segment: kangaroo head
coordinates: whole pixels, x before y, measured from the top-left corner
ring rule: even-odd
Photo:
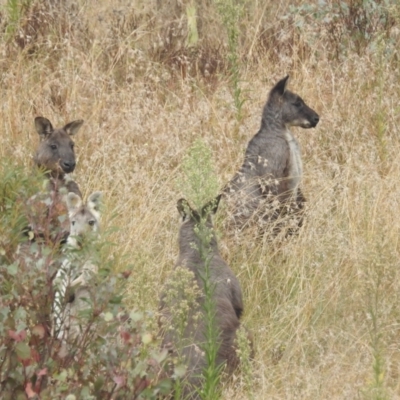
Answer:
[[[78,247],[78,241],[83,239],[91,234],[98,232],[100,225],[100,212],[102,197],[102,192],[97,191],[90,195],[86,204],[84,204],[81,198],[73,192],[68,193],[67,198],[67,205],[70,223],[70,234],[67,242],[74,247]]]
[[[218,206],[222,195],[218,195],[215,199],[212,200],[202,207],[199,211],[192,209],[186,199],[179,199],[177,203],[177,207],[178,211],[182,217],[183,222],[191,220],[197,224],[202,220],[209,220],[209,217],[217,212]]]
[[[209,202],[200,209],[196,210],[190,207],[189,203],[184,199],[180,199],[177,203],[177,208],[182,218],[182,223],[179,232],[179,243],[180,251],[183,252],[189,251],[190,253],[198,250],[193,250],[201,245],[201,240],[198,234],[202,231],[205,232],[200,227],[206,227],[211,234],[213,228],[212,215],[216,213],[221,196],[220,194],[216,198]],[[213,248],[217,248],[217,243],[215,235],[213,234],[207,239]],[[194,243],[196,247],[192,247]]]
[[[71,173],[75,169],[76,163],[74,148],[74,143],[70,137],[74,135],[78,132],[84,121],[80,120],[73,121],[69,123],[62,128],[54,129],[51,123],[47,118],[41,117],[35,117],[35,126],[40,138],[40,143],[34,158],[36,165],[50,171],[54,175],[62,176],[66,173]]]
[[[282,79],[274,86],[270,92],[266,107],[267,106],[273,109],[276,109],[277,113],[285,126],[298,126],[306,129],[315,127],[319,121],[319,115],[306,104],[300,96],[287,90],[287,87],[289,76]]]

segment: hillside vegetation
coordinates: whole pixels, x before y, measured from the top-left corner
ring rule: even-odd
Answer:
[[[0,19],[0,157],[11,159],[29,175],[33,167],[32,156],[39,140],[34,127],[34,116],[46,116],[58,127],[78,118],[86,121],[76,138],[77,168],[73,175],[86,198],[94,190],[103,190],[106,204],[103,227],[114,227],[109,239],[114,243],[115,271],[131,270],[123,302],[131,309],[156,311],[161,288],[172,269],[178,253],[177,239],[180,221],[175,202],[188,194],[182,191],[182,162],[196,139],[201,139],[211,151],[214,170],[220,189],[228,182],[242,163],[246,145],[259,128],[262,108],[272,85],[289,73],[289,89],[299,94],[321,117],[319,125],[312,130],[292,129],[302,148],[304,170],[302,189],[308,201],[306,221],[298,236],[285,241],[257,237],[252,229],[235,236],[224,230],[225,210],[222,203],[215,222],[222,254],[237,276],[243,289],[245,311],[243,322],[254,336],[255,361],[224,385],[223,399],[400,399],[400,187],[399,85],[400,79],[400,7],[395,0],[259,1],[244,0],[182,1],[113,0],[35,1],[2,0]]]

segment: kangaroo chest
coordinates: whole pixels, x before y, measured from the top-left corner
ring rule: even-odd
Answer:
[[[289,146],[290,154],[289,164],[288,179],[289,179],[288,184],[288,188],[296,192],[301,180],[303,172],[303,168],[302,164],[300,147],[297,141],[288,129],[285,133],[285,137]],[[295,195],[298,193],[294,193]]]

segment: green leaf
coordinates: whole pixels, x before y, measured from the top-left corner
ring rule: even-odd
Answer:
[[[144,345],[151,343],[153,338],[151,334],[150,333],[146,333],[142,335],[142,340],[143,344],[146,344]]]
[[[185,375],[187,368],[188,367],[182,364],[180,365],[175,366],[174,371],[173,377],[174,379],[179,378],[185,377],[183,376]]]
[[[116,295],[111,298],[109,302],[112,304],[116,304],[117,305],[122,303],[123,296],[118,296]]]
[[[30,347],[25,343],[23,342],[21,342],[16,345],[15,350],[18,357],[23,360],[29,359],[31,355]]]
[[[156,353],[154,351],[151,355],[152,357],[153,358],[160,364],[167,358],[168,354],[168,350],[166,349],[162,349],[162,350]]]
[[[13,276],[17,274],[18,270],[18,264],[16,263],[12,263],[14,264],[9,265],[7,268],[8,273]]]
[[[103,317],[106,322],[108,322],[112,321],[114,317],[112,313],[110,312],[108,312],[104,314],[104,317]]]
[[[0,321],[4,321],[7,317],[10,311],[10,308],[8,307],[4,307],[0,308]]]
[[[103,387],[104,383],[104,379],[101,377],[97,378],[97,379],[94,384],[94,389],[95,393],[99,392],[102,387]]]
[[[88,386],[84,386],[82,389],[80,395],[81,393],[81,398],[84,399],[92,399],[95,397],[90,396],[90,390]]]
[[[66,379],[68,374],[66,370],[63,370],[59,375],[55,375],[54,378],[59,381],[62,382],[64,382]]]
[[[143,319],[143,313],[140,312],[136,312],[132,311],[129,315],[131,320],[135,322],[137,322]]]
[[[157,384],[157,388],[159,389],[162,394],[169,394],[171,390],[172,384],[171,380],[167,379],[165,379],[163,380]]]

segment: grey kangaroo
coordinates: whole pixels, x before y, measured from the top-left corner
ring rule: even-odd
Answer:
[[[281,216],[289,211],[299,214],[298,226],[302,225],[301,211],[304,206],[305,199],[300,189],[300,185],[303,169],[300,148],[297,141],[289,130],[290,126],[298,126],[306,129],[315,127],[319,121],[319,115],[306,104],[301,97],[287,90],[288,75],[275,85],[270,92],[262,113],[261,126],[258,132],[249,142],[245,153],[244,161],[239,171],[224,189],[228,204],[233,208],[232,215],[232,221],[237,228],[241,229],[253,219],[259,217],[264,222],[277,220]]]
[[[217,356],[217,364],[226,363],[226,371],[231,373],[238,364],[238,359],[234,345],[237,330],[240,325],[239,320],[243,312],[242,291],[238,280],[230,268],[221,257],[219,252],[216,238],[212,230],[211,215],[217,211],[220,195],[215,200],[207,204],[199,211],[191,209],[185,199],[178,200],[177,208],[183,219],[179,234],[179,256],[175,267],[184,267],[193,272],[195,281],[201,293],[197,300],[200,317],[197,326],[191,318],[184,331],[184,335],[189,343],[181,350],[181,354],[184,358],[187,366],[187,381],[183,391],[183,399],[200,399],[199,395],[195,388],[200,388],[202,371],[206,366],[206,359],[201,347],[205,340],[204,333],[205,328],[203,304],[204,300],[204,285],[205,263],[209,262],[210,281],[214,284],[213,298],[216,308],[216,325],[219,332],[219,339],[220,345]],[[171,314],[165,302],[165,294],[166,288],[161,298],[160,307],[166,331],[163,341],[164,348],[173,348],[178,339],[172,330],[168,330],[168,321]],[[211,234],[207,245],[208,261],[200,254],[200,250],[204,245],[199,238],[198,227],[202,220]],[[188,313],[195,313],[194,308]]]
[[[102,192],[95,192],[90,195],[86,204],[84,204],[81,198],[74,193],[70,192],[67,197],[67,204],[69,213],[70,227],[70,234],[67,241],[67,246],[64,250],[64,259],[59,270],[58,270],[54,281],[56,289],[53,308],[54,316],[54,335],[61,340],[74,340],[80,334],[84,328],[80,322],[78,314],[82,309],[87,308],[90,303],[90,291],[87,286],[90,280],[97,271],[97,267],[93,262],[93,260],[84,253],[78,252],[82,247],[82,242],[89,240],[95,240],[100,227],[100,211],[102,196]]]

